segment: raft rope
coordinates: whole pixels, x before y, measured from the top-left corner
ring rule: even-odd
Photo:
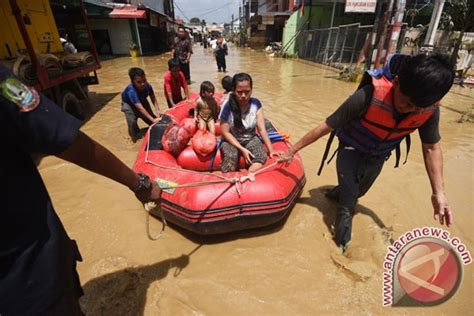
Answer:
[[[191,187],[195,187],[215,184],[228,183],[235,186],[236,191],[240,198],[241,195],[241,184],[247,181],[254,182],[256,176],[279,164],[284,163],[277,160],[268,165],[253,172],[249,172],[247,175],[240,177],[227,177],[209,172],[202,172],[180,168],[162,165],[148,159],[150,139],[150,132],[148,132],[148,136],[146,150],[145,163],[151,164],[160,168],[182,172],[197,174],[203,175],[203,174],[219,178],[219,180],[213,180],[196,182],[184,184],[180,184],[171,186],[159,186],[163,190]],[[155,202],[147,202],[144,206],[147,213],[147,218],[146,222],[147,230],[147,235],[149,239],[154,241],[160,239],[164,231],[167,224],[163,209]],[[162,228],[160,232],[157,236],[153,236],[150,231],[149,222],[150,216],[150,212],[158,208],[159,215],[162,221]],[[148,130],[151,130],[152,125]],[[287,146],[289,145],[285,142]]]

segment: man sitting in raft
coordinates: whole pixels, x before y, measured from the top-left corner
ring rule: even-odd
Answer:
[[[310,131],[280,157],[280,161],[291,161],[295,153],[332,131],[329,143],[335,134],[339,139],[336,167],[338,178],[338,186],[325,194],[329,197],[337,201],[338,205],[335,227],[335,240],[344,251],[351,239],[352,219],[357,199],[368,191],[381,171],[383,165],[393,149],[397,149],[397,158],[399,158],[399,146],[403,139],[407,138],[407,150],[409,146],[408,135],[418,129],[422,144],[422,149],[425,165],[432,189],[431,198],[434,210],[434,219],[449,226],[453,223],[453,217],[444,188],[443,179],[443,162],[439,131],[439,120],[440,114],[439,101],[452,87],[454,75],[453,68],[446,56],[438,55],[429,56],[422,54],[415,56],[395,55],[383,73],[370,71],[372,76],[366,76],[360,88],[351,96],[331,115],[322,123]],[[325,157],[329,153],[327,147]]]
[[[265,127],[264,118],[264,114],[261,102],[258,99],[251,97],[252,91],[252,80],[249,74],[245,73],[239,73],[234,76],[232,81],[233,91],[228,100],[223,106],[219,116],[221,123],[221,133],[224,139],[221,147],[222,159],[221,169],[223,173],[228,172],[237,171],[240,154],[244,157],[246,163],[250,166],[248,170],[251,173],[259,168],[266,162],[267,156],[276,156],[277,154],[273,149]],[[263,140],[264,145],[257,134],[256,129],[257,128]],[[264,143],[268,149],[269,153],[265,152]]]

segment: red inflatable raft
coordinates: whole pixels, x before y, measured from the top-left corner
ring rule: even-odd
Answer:
[[[191,116],[190,110],[194,108],[197,96],[193,94],[191,103],[182,102],[175,107],[165,112],[160,121],[151,127],[145,137],[134,166],[134,171],[145,173],[163,188],[168,188],[163,191],[160,207],[166,220],[195,233],[203,235],[219,234],[266,226],[277,222],[284,218],[294,205],[306,181],[304,171],[300,157],[296,155],[291,164],[276,163],[276,158],[268,159],[265,165],[255,172],[254,182],[247,178],[248,171],[225,173],[220,173],[220,150],[215,150],[213,154],[203,157],[195,153],[190,144],[176,157],[163,150],[162,138],[170,124],[176,124]],[[289,146],[286,140],[273,142],[274,150],[285,151]],[[277,131],[268,120],[266,124],[267,131],[275,133]],[[245,169],[243,158],[240,166]]]

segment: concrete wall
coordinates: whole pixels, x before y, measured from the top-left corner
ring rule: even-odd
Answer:
[[[284,51],[282,52],[287,56],[292,56],[296,55],[296,40],[295,35],[305,22],[307,18],[306,15],[308,14],[305,8],[305,16],[302,16],[301,11],[302,10],[298,10],[292,13],[292,14],[286,22],[285,27],[283,31],[283,38],[282,43]]]
[[[91,19],[91,30],[108,30],[112,52],[114,54],[129,54],[129,46],[132,42],[132,38],[130,26],[128,19]]]

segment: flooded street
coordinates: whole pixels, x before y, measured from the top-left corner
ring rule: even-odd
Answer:
[[[334,220],[336,205],[323,196],[321,189],[336,184],[335,161],[326,166],[320,178],[316,174],[326,143],[327,137],[301,151],[306,173],[307,183],[299,200],[283,225],[219,238],[204,238],[193,236],[169,226],[159,241],[148,240],[146,232],[146,211],[127,188],[54,157],[42,159],[40,170],[55,207],[71,238],[78,242],[84,261],[77,266],[85,292],[81,304],[86,315],[209,315],[264,314],[268,315],[361,314],[435,314],[472,315],[474,291],[473,265],[464,266],[464,278],[458,291],[450,300],[439,306],[428,308],[382,308],[383,260],[391,240],[416,227],[439,226],[432,218],[431,189],[424,167],[419,138],[415,132],[408,163],[395,170],[393,157],[386,164],[383,172],[367,195],[359,200],[353,226],[353,242],[344,256],[331,238],[330,225]],[[269,57],[263,53],[231,46],[227,59],[229,76],[241,71],[251,73],[254,81],[253,95],[261,100],[267,117],[281,130],[290,132],[292,142],[296,141],[335,110],[356,89],[356,84],[336,81],[337,71],[305,61]],[[105,146],[131,167],[134,162],[141,143],[133,144],[128,139],[126,122],[120,108],[120,94],[129,82],[128,69],[133,66],[143,68],[157,96],[161,109],[167,108],[163,93],[163,75],[167,68],[169,54],[133,59],[126,57],[105,61],[98,73],[100,85],[90,87],[98,112],[82,126],[83,131]],[[473,215],[474,123],[456,123],[461,114],[442,106],[440,127],[444,152],[445,187],[454,213],[454,226],[449,229],[451,236],[458,236],[470,251],[474,254]],[[211,80],[221,92],[220,80],[225,74],[217,72],[214,56],[200,46],[195,46],[195,53],[191,61],[192,92],[198,92],[201,81]],[[472,110],[474,102],[474,89],[454,87],[442,104],[460,111]],[[162,223],[151,218],[151,231],[158,233]]]

